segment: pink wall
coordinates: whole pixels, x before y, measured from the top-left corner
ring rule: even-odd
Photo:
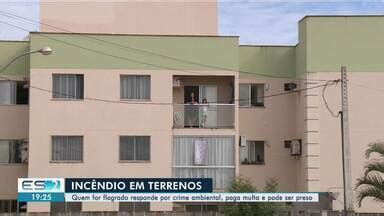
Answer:
[[[40,22],[74,32],[101,33],[132,34],[181,35],[218,35],[218,12],[217,0],[189,0],[185,1],[173,0],[160,1],[154,0],[119,1],[107,2],[104,0],[94,0],[90,1],[86,0],[75,0],[64,2],[61,0],[42,0],[40,4]],[[45,32],[50,32],[54,31],[63,32],[63,30],[53,29],[47,26],[42,25],[39,30]]]

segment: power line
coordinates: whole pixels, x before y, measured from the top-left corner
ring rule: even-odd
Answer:
[[[75,34],[70,36],[76,37],[77,36],[81,38],[86,38],[94,41],[101,42],[105,44],[112,45],[118,48],[126,50],[132,50],[155,56],[158,56],[163,58],[167,58],[175,61],[182,62],[189,64],[197,65],[214,69],[229,71],[233,71],[234,70],[218,66],[210,65],[202,63],[192,61],[178,58],[158,53],[150,51],[137,48],[131,46],[123,45],[109,41],[94,37],[90,35],[85,34],[81,34],[59,27],[48,24],[30,19],[0,10],[0,14],[9,18],[21,20],[27,20],[22,22],[34,23],[49,27],[49,28],[58,30],[73,34]],[[303,80],[324,81],[328,81],[330,80],[308,79],[304,79],[288,77],[259,73],[255,73],[247,71],[237,70],[240,73],[248,74],[253,75],[257,75],[276,78],[280,78],[296,80]],[[155,66],[152,63],[151,66]]]
[[[80,45],[57,39],[56,38],[41,34],[36,34],[40,37],[44,37],[50,40],[56,41],[60,43],[80,49],[95,53],[114,58],[131,62],[134,62],[140,64],[152,66],[158,68],[162,68],[164,69],[182,71],[188,73],[203,75],[207,75],[206,74],[200,73],[194,71],[190,71],[180,70],[180,69],[167,66],[162,66],[154,64],[136,60],[116,55],[111,54],[101,51],[85,47]],[[0,21],[0,23],[3,23],[25,31],[30,32],[29,31],[21,27],[2,21]]]
[[[157,102],[159,103],[153,102],[140,102],[134,101],[136,102],[128,101],[130,102],[124,101],[120,101],[104,99],[97,98],[91,97],[84,97],[85,100],[89,100],[101,102],[117,103],[122,104],[132,104],[161,105],[182,105],[184,104],[162,102],[164,103]],[[294,91],[278,93],[264,96],[256,97],[260,99],[268,98],[285,95],[296,93],[297,93],[311,89],[320,88],[326,85],[325,84],[301,89]],[[35,89],[51,93],[59,93],[48,89],[46,89],[30,85],[29,87]],[[241,99],[233,100],[234,102],[238,101],[247,100],[251,100],[251,98],[246,98],[248,99]],[[220,104],[224,101],[217,101],[219,102],[214,102]],[[64,95],[67,96],[72,96],[70,95]],[[64,94],[60,93],[59,94],[63,95]],[[202,104],[197,104],[200,105]]]
[[[307,88],[301,89],[295,91],[285,92],[275,94],[267,95],[259,98],[268,98],[276,96],[285,95],[302,91],[315,88],[319,88],[325,86],[325,83],[321,85]],[[89,51],[93,50],[74,44],[69,43],[65,41],[63,41],[43,35],[38,35],[44,37],[45,37],[49,39],[56,40],[69,45],[80,48],[80,49],[91,50]],[[113,101],[104,99],[92,98],[86,98],[84,99],[99,101],[108,102],[125,103],[127,102],[121,101]],[[25,31],[29,31],[21,27],[2,21],[0,21],[0,23],[3,23]],[[29,87],[43,91],[51,92],[53,91],[49,90],[43,88],[32,86]],[[115,57],[122,59],[126,59],[127,58],[111,55]],[[109,54],[102,52],[96,51],[101,54],[108,55],[109,57]],[[166,103],[164,104],[169,105],[174,103]],[[159,105],[159,103],[152,103],[152,104]],[[151,104],[150,102],[146,103],[142,103],[145,104]],[[249,99],[240,99],[243,100],[251,100]],[[128,59],[126,60],[130,61],[132,60]],[[12,81],[7,78],[6,79],[10,81]],[[240,101],[238,100],[233,100],[236,101]],[[161,103],[162,106],[164,103]],[[132,104],[131,102],[128,104]]]
[[[322,98],[328,111],[334,118],[338,118],[340,114],[340,112],[337,113],[339,114],[335,114],[329,106],[326,99],[325,95],[325,91],[327,87],[331,84],[338,84],[336,83],[340,82],[340,78],[339,80],[329,81],[325,84],[322,90]]]
[[[102,102],[114,103],[123,104],[136,104],[157,105],[183,105],[181,104],[176,103],[158,102],[148,102],[128,101],[120,101],[104,99],[91,97],[85,97],[82,99],[87,100]],[[300,89],[294,91],[284,92],[273,94],[257,97],[259,99],[269,98],[279,96],[297,93],[311,89],[321,88],[322,87],[326,85],[327,84],[321,84],[323,85],[319,85]],[[62,95],[62,96],[66,96],[75,98],[74,95],[64,94],[60,92],[55,92],[55,91],[36,86],[30,85],[29,83],[29,88],[34,89],[45,92]],[[242,99],[232,100],[235,102],[245,100],[251,100],[251,98],[246,98],[248,99]],[[18,80],[12,80],[6,77],[7,81],[20,81]],[[219,101],[217,102],[213,102],[216,103],[222,103],[225,101]]]
[[[350,83],[352,85],[359,87],[368,89],[377,91],[382,92],[384,92],[384,89],[381,89],[368,86],[361,84],[348,81],[348,83]]]
[[[135,62],[141,64],[145,64],[157,67],[164,67],[144,62],[134,60],[126,58],[119,56],[113,55],[96,50],[91,49],[75,44],[60,40],[44,35],[37,35],[39,36],[47,38],[53,40],[72,46],[82,49],[87,50],[91,52],[95,52],[104,55],[120,59]],[[324,84],[322,85],[316,86],[308,88],[296,90],[296,91],[285,92],[258,97],[259,98],[268,98],[276,96],[291,94],[310,89],[322,87],[324,86]],[[121,101],[113,101],[104,99],[94,98],[86,98],[84,99],[99,101],[106,102],[110,102],[125,103],[127,102]],[[1,21],[0,22],[10,26],[29,32],[29,30],[27,30],[19,26],[14,25],[7,22]],[[32,88],[37,89],[39,90],[54,93],[50,90],[33,86],[29,86]],[[142,104],[155,104],[160,105],[158,104],[165,105],[163,104],[169,105],[174,103],[149,103],[145,102]],[[180,69],[169,68],[171,67],[166,67],[167,69],[178,70]],[[6,80],[13,81],[5,77],[1,77],[1,78],[5,78]],[[250,98],[246,99],[240,99],[243,100],[250,100]],[[240,101],[238,100],[233,100],[236,101]],[[132,104],[131,101],[130,104]],[[186,71],[189,72],[191,71]]]
[[[50,40],[56,41],[63,44],[88,51],[110,57],[131,62],[134,62],[140,64],[152,66],[157,68],[161,68],[171,70],[182,71],[188,73],[201,75],[205,75],[206,76],[208,74],[199,73],[194,71],[190,71],[182,70],[180,69],[167,66],[162,66],[154,64],[136,60],[116,55],[111,54],[101,51],[93,49],[88,48],[80,45],[61,40],[42,34],[37,34],[37,36],[46,38]],[[24,28],[4,21],[0,21],[0,23],[2,23],[13,27],[24,31],[28,32],[30,31]]]

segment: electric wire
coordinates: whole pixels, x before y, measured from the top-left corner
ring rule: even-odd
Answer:
[[[229,71],[234,71],[234,70],[218,66],[210,65],[202,63],[192,61],[178,58],[158,53],[146,50],[141,49],[134,47],[120,44],[105,40],[85,34],[81,34],[74,32],[70,31],[66,29],[48,24],[30,19],[0,10],[0,15],[7,17],[12,19],[23,20],[22,22],[26,22],[31,23],[35,25],[37,24],[49,27],[49,28],[62,31],[73,34],[71,36],[79,38],[84,38],[95,41],[114,46],[121,49],[128,50],[132,50],[155,56],[158,56],[163,58],[167,58],[172,60],[189,64],[201,66],[210,68],[215,69]],[[237,72],[252,75],[256,75],[275,78],[280,78],[295,80],[303,80],[324,81],[328,81],[330,80],[311,79],[291,78],[293,77],[280,76],[260,73],[256,73],[247,71],[237,70]],[[164,67],[158,65],[150,64],[151,66]],[[166,69],[171,69],[167,67]],[[144,62],[139,62],[142,63]],[[175,68],[170,68],[173,69]]]
[[[49,36],[39,34],[39,36],[45,37],[49,39],[53,40],[72,46],[82,49],[113,57],[130,61],[132,61],[137,63],[150,65],[160,67],[156,65],[144,62],[134,60],[126,58],[120,56],[112,55],[96,50],[91,49],[74,44],[64,41],[49,37]],[[306,88],[292,91],[279,93],[258,97],[256,97],[261,99],[264,98],[268,98],[277,96],[290,94],[311,89],[323,87],[324,85],[323,83],[322,85]],[[92,98],[88,97],[83,99],[107,102],[124,103],[129,103],[128,102],[122,101],[116,101],[104,99],[96,98]],[[3,23],[10,26],[29,32],[30,31],[26,29],[9,23],[8,22],[0,21],[0,23]],[[50,90],[39,87],[30,85],[29,87],[35,89],[52,93],[54,93]],[[145,102],[141,102],[141,103],[145,104],[164,105],[170,105],[175,103],[163,103]],[[242,99],[234,100],[235,101],[246,100],[250,100],[250,98],[246,99]],[[1,78],[4,78],[9,81],[13,81],[5,77],[1,76]],[[167,69],[178,70],[180,69],[177,69],[167,67]],[[130,101],[129,104],[138,104],[139,102],[138,102],[131,103]],[[330,81],[329,79],[328,82]]]
[[[325,91],[328,86],[332,84],[336,84],[341,81],[339,78],[338,80],[330,81],[329,81],[323,86],[322,93],[322,98],[326,107],[328,111],[334,118],[338,118],[340,116],[340,112],[339,112],[336,114],[334,113],[328,104],[328,103],[325,96]]]
[[[384,89],[381,89],[368,86],[362,84],[356,83],[349,81],[348,82],[348,83],[354,86],[355,86],[368,89],[377,91],[382,92],[384,92]]]
[[[106,99],[91,97],[84,97],[81,99],[86,100],[111,103],[124,104],[135,104],[156,105],[183,105],[182,103],[156,102],[145,102],[135,101],[113,100]],[[326,85],[324,84],[320,84],[322,85],[318,85],[310,87],[295,90],[291,91],[278,93],[262,96],[255,97],[258,99],[262,99],[269,98],[296,93],[312,89],[320,88]],[[75,95],[71,95],[59,92],[56,92],[52,90],[36,86],[30,84],[27,86],[31,89],[34,89],[45,92],[53,94],[60,94],[58,95],[74,98],[76,98]],[[216,102],[208,102],[208,106],[210,103],[213,104],[218,104],[223,103],[237,105],[233,103],[226,103],[229,101],[214,101]],[[242,99],[232,100],[235,102],[245,100],[251,100],[251,98],[246,98],[248,99]],[[7,81],[21,81],[19,80],[12,80],[8,78],[7,77]]]

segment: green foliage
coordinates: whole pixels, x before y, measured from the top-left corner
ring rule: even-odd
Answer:
[[[226,205],[223,210],[224,214],[230,216],[257,216],[272,215],[276,213],[283,212],[287,211],[287,206],[283,203],[264,203],[260,202],[250,203],[240,202],[242,203],[238,203],[230,204]],[[238,177],[227,189],[228,192],[237,193],[251,193],[258,192],[257,188],[254,187],[249,179],[242,177]],[[278,191],[278,180],[274,178],[267,180],[263,191],[260,192],[274,192]]]
[[[228,192],[239,193],[247,193],[256,192],[257,190],[252,184],[250,180],[247,178],[239,177],[234,181],[230,185],[227,190]]]
[[[372,154],[378,154],[378,156],[375,160],[371,160],[364,168],[364,173],[363,177],[357,179],[356,187],[358,195],[357,196],[357,203],[360,208],[362,202],[365,198],[369,197],[373,198],[376,202],[384,203],[384,180],[382,177],[384,174],[384,143],[380,142],[374,142],[369,144],[369,146],[365,153],[366,158],[369,159]]]
[[[266,180],[266,184],[264,188],[264,192],[272,192],[270,193],[277,192],[278,190],[278,182],[277,178],[273,178],[269,179],[267,182]]]

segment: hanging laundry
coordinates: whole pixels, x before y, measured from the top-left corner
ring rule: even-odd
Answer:
[[[207,141],[201,139],[197,139],[195,142],[194,148],[195,152],[194,163],[196,165],[204,166],[202,165],[208,165],[208,145]]]

